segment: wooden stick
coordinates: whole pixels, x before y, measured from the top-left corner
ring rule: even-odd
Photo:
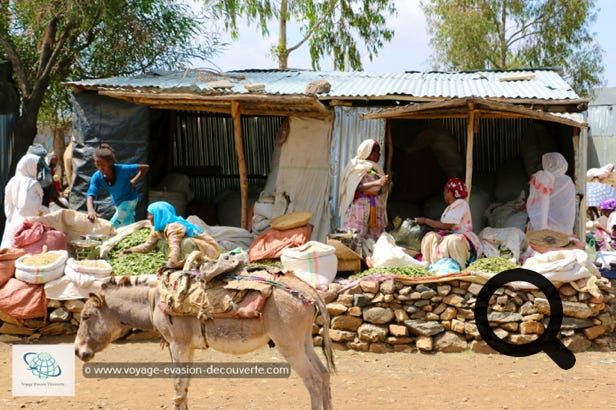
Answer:
[[[236,151],[238,158],[238,162],[240,177],[241,205],[241,227],[244,229],[248,229],[247,217],[248,187],[247,171],[243,147],[242,126],[241,122],[240,105],[239,101],[232,101],[232,114],[234,129],[234,139]]]

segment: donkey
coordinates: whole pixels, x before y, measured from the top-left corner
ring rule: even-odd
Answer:
[[[214,319],[202,320],[189,316],[169,316],[159,308],[160,295],[156,286],[126,277],[119,280],[114,277],[104,284],[99,294],[91,294],[81,313],[81,320],[74,345],[76,356],[85,362],[91,361],[95,354],[132,328],[147,330],[156,329],[168,344],[173,363],[191,363],[193,359],[193,349],[211,347],[224,353],[241,354],[250,352],[268,343],[271,339],[294,371],[298,374],[309,392],[312,410],[332,408],[330,380],[330,373],[335,372],[332,344],[329,335],[329,315],[323,301],[314,289],[293,275],[283,275],[280,282],[314,301],[316,306],[304,303],[300,298],[281,287],[273,287],[271,296],[265,302],[261,318],[249,319]],[[175,390],[174,409],[188,409],[187,396],[190,377],[174,375],[173,381]],[[320,360],[313,349],[312,328],[316,314],[320,314],[323,324],[323,341],[322,345],[327,367]]]

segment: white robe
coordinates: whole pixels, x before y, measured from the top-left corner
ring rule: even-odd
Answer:
[[[15,176],[10,179],[6,186],[5,190],[4,209],[6,217],[6,221],[5,228],[0,245],[0,248],[6,248],[11,247],[14,234],[21,225],[26,217],[35,216],[40,212],[45,212],[47,208],[42,205],[43,190],[37,179],[37,168],[39,160],[39,156],[32,154],[26,154],[17,164]]]

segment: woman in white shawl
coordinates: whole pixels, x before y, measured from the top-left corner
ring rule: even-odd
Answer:
[[[387,215],[386,208],[388,192],[389,176],[385,174],[382,168],[378,163],[380,156],[380,146],[376,140],[369,139],[362,142],[358,148],[357,154],[346,167],[342,175],[339,202],[339,213],[342,218],[342,225],[350,229],[355,229],[363,238],[376,240],[385,229],[387,222]]]
[[[542,160],[543,169],[531,175],[529,196],[526,205],[529,218],[529,230],[549,229],[572,235],[575,221],[575,187],[571,178],[565,174],[569,166],[566,160],[560,153],[551,152],[543,155]]]
[[[12,246],[13,236],[24,220],[25,217],[32,216],[36,216],[43,213],[47,210],[42,204],[43,190],[41,185],[37,179],[39,156],[32,154],[27,154],[17,163],[15,176],[10,179],[5,188],[4,209],[6,217],[6,221],[5,228],[0,248],[7,248]]]

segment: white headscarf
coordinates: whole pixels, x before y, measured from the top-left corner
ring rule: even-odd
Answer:
[[[384,171],[378,163],[368,160],[373,148],[378,142],[373,139],[366,139],[358,147],[356,156],[348,163],[343,172],[340,186],[339,203],[339,215],[343,219],[346,211],[351,204],[353,200],[357,187],[366,173],[374,169],[379,175],[384,175]],[[388,194],[384,191],[384,195]]]
[[[551,152],[543,155],[542,160],[543,170],[537,172],[531,176],[529,197],[527,201],[527,210],[531,225],[533,230],[548,229],[554,230],[568,234],[572,234],[575,220],[575,187],[570,177],[566,175],[568,164],[566,160],[560,153]]]
[[[37,208],[41,206],[40,201],[43,195],[43,191],[41,186],[37,179],[37,175],[39,156],[32,154],[25,154],[19,161],[16,167],[16,171],[15,176],[10,179],[5,188],[5,212],[8,222],[12,220],[16,209],[21,209],[26,208],[28,197],[28,193],[31,189],[35,190],[39,197],[39,203]]]

